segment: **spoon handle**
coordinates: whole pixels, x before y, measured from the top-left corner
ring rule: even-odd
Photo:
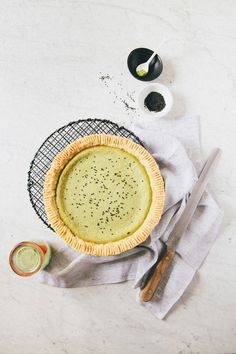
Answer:
[[[156,54],[156,52],[153,52],[153,53],[150,57],[146,63],[148,66],[150,63],[153,59]]]
[[[149,65],[152,60],[157,53],[157,52],[167,40],[165,37],[164,37],[160,43],[157,50],[153,52],[153,53],[149,59],[148,58],[147,65]]]

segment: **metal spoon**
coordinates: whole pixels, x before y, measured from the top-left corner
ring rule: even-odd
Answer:
[[[136,69],[136,74],[141,77],[143,77],[147,75],[149,70],[149,66],[154,57],[157,53],[156,50],[147,61],[138,65]],[[166,40],[164,37],[160,44],[158,50],[161,47]]]

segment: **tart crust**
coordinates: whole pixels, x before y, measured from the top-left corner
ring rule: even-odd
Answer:
[[[148,237],[153,229],[159,222],[163,211],[164,203],[164,183],[158,166],[156,162],[149,152],[141,146],[126,138],[103,134],[96,134],[84,137],[77,140],[70,144],[57,155],[53,161],[51,167],[46,176],[44,186],[44,199],[45,209],[51,226],[60,237],[77,251],[90,254],[94,256],[109,256],[119,254],[132,248],[145,241]],[[152,194],[152,198],[148,214],[140,227],[132,234],[118,241],[103,243],[98,243],[85,241],[74,235],[67,225],[62,221],[56,201],[56,191],[61,172],[71,159],[77,154],[87,148],[96,146],[106,146],[115,147],[120,149],[126,151],[137,158],[139,162],[143,165],[149,177]]]

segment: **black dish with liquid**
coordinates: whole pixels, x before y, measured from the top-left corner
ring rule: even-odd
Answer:
[[[138,65],[145,62],[150,58],[153,53],[153,51],[147,48],[137,48],[132,51],[129,55],[127,61],[128,67],[131,74],[137,79],[143,81],[150,81],[156,79],[161,73],[163,69],[163,65],[160,57],[156,54],[152,60],[149,66],[149,70],[147,75],[143,76],[139,76],[136,72]]]
[[[156,92],[152,91],[154,92],[150,92],[146,98],[145,97],[144,103],[146,108],[150,111],[155,112],[159,112],[163,110],[165,108],[166,104],[164,98],[160,93]]]

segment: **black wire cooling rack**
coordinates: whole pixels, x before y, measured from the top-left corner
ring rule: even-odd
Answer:
[[[109,134],[128,138],[141,145],[143,145],[142,141],[133,133],[127,129],[108,120],[96,119],[85,119],[72,122],[58,129],[47,138],[39,148],[34,157],[30,165],[30,168],[28,174],[28,179],[27,188],[29,193],[31,204],[38,216],[44,223],[47,227],[51,228],[45,211],[43,200],[43,187],[46,173],[49,169],[54,158],[57,154],[69,144],[75,140],[84,136],[92,134]]]

